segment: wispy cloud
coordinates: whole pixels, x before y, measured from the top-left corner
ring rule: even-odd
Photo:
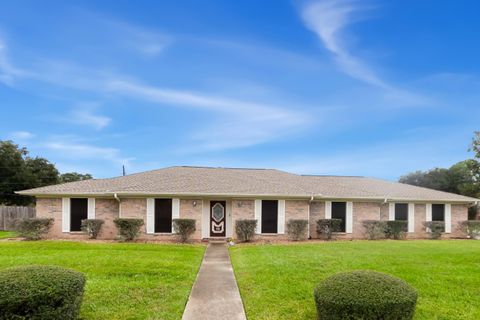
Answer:
[[[333,53],[337,62],[344,72],[353,77],[371,84],[382,87],[387,87],[387,84],[364,62],[349,52],[347,45],[342,37],[345,28],[361,18],[360,14],[363,9],[358,1],[350,0],[328,0],[319,2],[312,2],[306,5],[303,10],[302,16],[308,28],[315,32],[329,51]]]
[[[87,159],[106,160],[117,165],[128,164],[134,159],[122,157],[119,149],[108,147],[100,147],[80,142],[58,139],[52,139],[40,145],[42,148],[57,152],[62,158],[71,159]]]
[[[5,41],[0,37],[0,81],[6,85],[11,86],[16,78],[26,75],[25,71],[15,67],[11,64],[8,58],[7,51],[7,46]]]
[[[227,149],[244,147],[266,142],[291,133],[295,131],[303,130],[313,122],[305,112],[295,111],[290,108],[280,106],[227,98],[213,94],[204,94],[181,90],[175,90],[145,85],[129,81],[114,80],[107,85],[108,90],[124,95],[129,95],[140,99],[144,99],[161,104],[172,104],[178,107],[185,107],[203,109],[211,111],[220,112],[218,123],[206,129],[193,134],[192,138],[201,144],[197,147],[202,150],[209,149]],[[196,151],[190,147],[189,151]]]
[[[8,137],[14,141],[22,140],[26,140],[30,139],[34,137],[34,134],[28,131],[17,131],[10,133]]]
[[[384,90],[385,98],[390,100],[399,102],[403,105],[427,105],[433,103],[430,98],[422,95],[399,87],[390,83],[384,79],[376,72],[372,66],[359,57],[352,53],[345,35],[347,27],[357,22],[366,18],[365,13],[372,8],[367,5],[367,1],[349,0],[326,0],[310,2],[302,8],[302,17],[306,26],[315,33],[322,42],[326,49],[332,53],[336,62],[343,72],[351,77],[380,88]]]
[[[62,120],[76,124],[81,125],[92,127],[97,130],[103,129],[111,123],[111,118],[103,115],[95,114],[94,111],[98,106],[98,103],[80,103],[75,105],[71,113],[68,117],[63,117]]]

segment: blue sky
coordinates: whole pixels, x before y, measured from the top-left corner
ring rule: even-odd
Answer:
[[[0,139],[11,139],[30,150],[32,154],[48,158],[62,171],[90,172],[96,177],[118,176],[124,163],[129,173],[173,165],[193,165],[239,167],[268,167],[309,174],[365,175],[393,180],[413,170],[447,166],[471,156],[467,151],[474,130],[479,130],[480,106],[480,55],[478,1],[282,1],[278,0],[224,1],[21,1],[0,2]]]

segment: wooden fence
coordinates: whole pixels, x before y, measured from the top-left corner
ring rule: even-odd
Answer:
[[[36,209],[33,207],[9,206],[0,206],[0,230],[8,230],[12,228],[14,221],[18,219],[29,218],[34,218],[36,214]]]

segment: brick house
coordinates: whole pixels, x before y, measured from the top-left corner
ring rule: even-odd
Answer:
[[[408,238],[423,238],[427,236],[422,225],[424,221],[445,221],[445,237],[463,237],[458,227],[458,222],[468,219],[468,207],[476,203],[477,199],[429,189],[364,177],[328,176],[304,176],[271,169],[212,168],[202,167],[170,167],[162,169],[108,179],[97,179],[50,186],[17,192],[21,194],[35,196],[37,200],[37,217],[50,217],[56,219],[50,233],[50,238],[82,238],[86,236],[80,231],[81,219],[95,218],[106,220],[99,238],[104,239],[115,239],[117,232],[113,219],[118,218],[142,218],[144,222],[141,239],[161,240],[172,237],[172,218],[191,218],[196,220],[196,231],[193,238],[198,240],[215,237],[234,237],[234,224],[237,219],[254,219],[258,221],[257,233],[260,237],[280,239],[285,237],[285,224],[290,219],[304,219],[309,221],[309,236],[317,239],[316,224],[317,219],[337,218],[342,220],[340,238],[364,239],[363,220],[408,220]]]

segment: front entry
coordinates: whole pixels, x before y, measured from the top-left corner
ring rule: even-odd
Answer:
[[[226,214],[226,201],[210,201],[210,237],[225,237],[226,233],[226,224],[225,220]]]

